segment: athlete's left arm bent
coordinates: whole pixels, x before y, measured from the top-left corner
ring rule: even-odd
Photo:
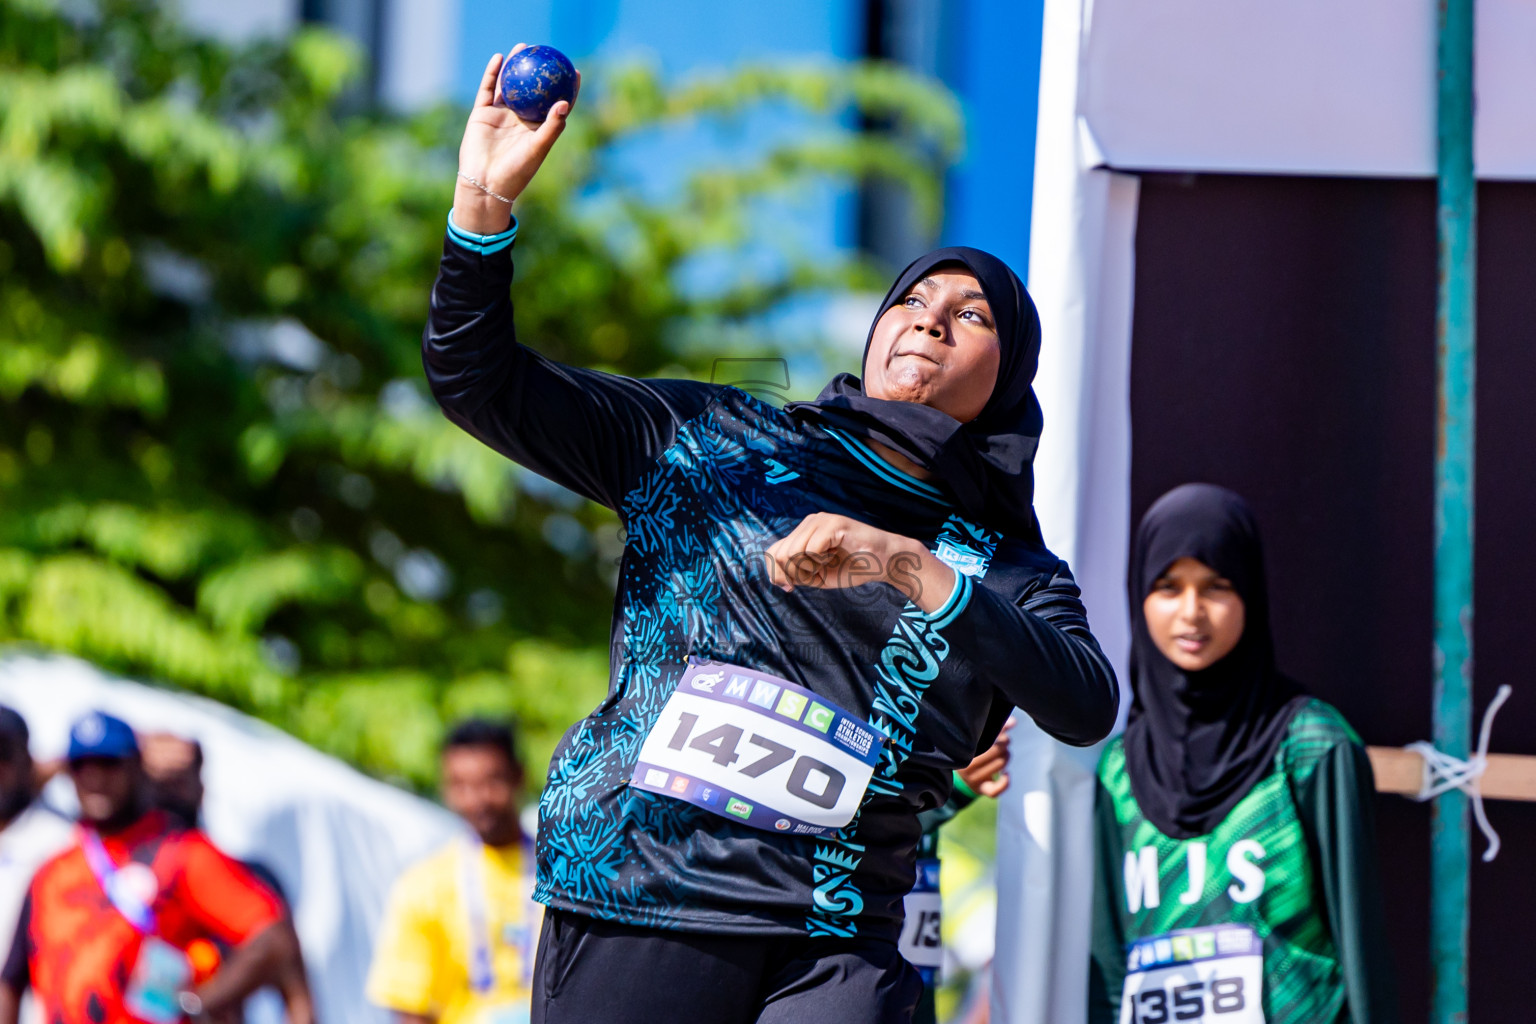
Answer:
[[[1108,736],[1117,715],[1119,692],[1113,671],[1090,631],[1080,593],[1065,564],[1058,562],[1051,579],[1016,603],[973,583],[970,577],[956,572],[916,541],[841,515],[819,513],[806,517],[793,531],[765,551],[770,579],[787,592],[798,586],[834,589],[883,582],[898,588],[925,613],[950,644],[952,652],[968,661],[977,678],[984,679],[1052,736],[1071,745],[1088,746]],[[855,572],[855,559],[868,560]]]
[[[1119,688],[1112,668],[1090,631],[1079,589],[1063,562],[1049,581],[1016,603],[961,576],[966,583],[965,603],[942,633],[956,654],[967,659],[978,677],[990,681],[1000,693],[1028,715],[1049,735],[1073,746],[1089,746],[1107,737],[1114,725],[1119,705]]]

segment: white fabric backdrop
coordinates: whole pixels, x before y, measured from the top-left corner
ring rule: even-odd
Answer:
[[[1080,121],[1080,40],[1092,0],[1046,0],[1030,261],[1029,288],[1042,316],[1043,344],[1036,389],[1044,411],[1045,430],[1036,464],[1036,505],[1049,547],[1070,563],[1084,593],[1091,624],[1123,680],[1129,628],[1123,586],[1129,511],[1129,360],[1137,179],[1094,168],[1102,163]],[[1025,719],[1014,732],[1011,787],[1000,800],[998,846],[998,927],[992,1010],[996,1024],[1061,1024],[1084,1019],[1089,930],[1093,774],[1100,748],[1076,750],[1049,739]]]
[[[215,842],[234,857],[262,863],[277,876],[292,904],[321,1020],[334,1024],[386,1024],[389,1015],[366,1004],[363,989],[375,932],[391,882],[402,868],[458,834],[457,820],[437,805],[367,777],[275,729],[214,702],[109,677],[87,663],[70,658],[11,655],[0,659],[0,702],[16,708],[29,722],[34,756],[45,759],[64,755],[70,723],[94,708],[119,716],[140,731],[162,730],[201,740],[205,753],[205,824]],[[61,778],[44,795],[51,805],[74,810],[73,789]],[[253,1022],[271,1010],[253,1007]]]

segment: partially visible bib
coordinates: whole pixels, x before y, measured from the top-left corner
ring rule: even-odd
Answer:
[[[822,834],[848,825],[860,805],[887,737],[835,704],[787,680],[741,666],[716,662],[691,663],[644,741],[630,783],[637,788],[678,799],[755,828],[794,835]]]
[[[1194,1024],[1265,1024],[1262,1002],[1264,966],[1262,941],[1251,927],[1244,925],[1217,925],[1179,930],[1136,940],[1129,947],[1119,1024],[1166,1024],[1185,1021]]]
[[[904,899],[905,919],[899,941],[899,950],[906,960],[923,972],[925,983],[931,983],[942,963],[942,901],[939,884],[941,862],[935,857],[921,857],[917,860],[915,885]]]

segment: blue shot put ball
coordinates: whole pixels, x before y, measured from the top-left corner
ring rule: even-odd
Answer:
[[[542,123],[553,105],[560,101],[573,102],[576,88],[576,71],[570,60],[560,51],[548,45],[533,45],[522,50],[505,60],[499,76],[499,86],[504,104],[520,118],[529,122]]]

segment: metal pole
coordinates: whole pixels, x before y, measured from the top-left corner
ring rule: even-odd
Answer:
[[[1473,160],[1473,47],[1474,0],[1439,0],[1437,138],[1438,209],[1437,214],[1439,289],[1436,326],[1438,350],[1434,616],[1435,628],[1434,744],[1443,752],[1465,759],[1471,747],[1475,394],[1476,187]],[[1470,855],[1468,797],[1453,790],[1435,799],[1432,811],[1431,910],[1432,1024],[1465,1024],[1467,1016]]]

